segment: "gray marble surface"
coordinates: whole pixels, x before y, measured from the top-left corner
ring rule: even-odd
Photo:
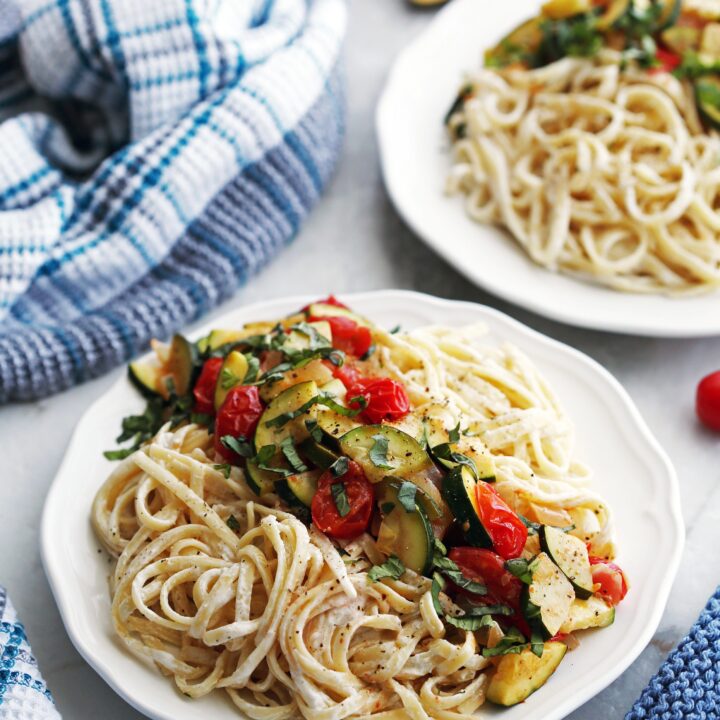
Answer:
[[[720,526],[719,438],[699,428],[692,409],[697,379],[720,366],[720,339],[690,340],[639,339],[570,328],[546,320],[502,302],[474,288],[414,237],[391,208],[383,190],[374,135],[374,108],[394,55],[432,19],[434,11],[409,8],[402,0],[351,0],[351,22],[347,46],[349,118],[345,156],[329,191],[292,246],[217,313],[240,304],[301,292],[354,291],[383,288],[409,288],[446,297],[476,301],[497,307],[542,332],[577,347],[603,364],[623,383],[674,462],[679,474],[688,538],[682,566],[659,630],[643,654],[614,684],[570,716],[582,720],[621,718],[669,651],[691,625],[720,579],[720,554],[715,550]],[[119,376],[118,372],[42,402],[5,408],[0,411],[1,464],[0,471],[0,582],[7,586],[25,624],[39,663],[65,717],[69,720],[102,717],[106,720],[141,717],[109,689],[72,647],[62,625],[41,566],[38,531],[44,496],[60,463],[73,428],[85,409]]]

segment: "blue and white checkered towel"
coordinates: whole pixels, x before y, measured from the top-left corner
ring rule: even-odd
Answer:
[[[55,708],[51,694],[41,676],[27,640],[24,629],[17,616],[4,588],[0,586],[0,720],[60,720],[60,716]]]
[[[153,336],[164,337],[224,299],[291,239],[331,175],[340,150],[345,125],[339,59],[346,18],[345,0],[14,0],[0,0],[0,402],[38,398],[98,375],[138,353]]]
[[[719,586],[690,632],[670,655],[624,720],[717,720],[720,716],[720,588]]]

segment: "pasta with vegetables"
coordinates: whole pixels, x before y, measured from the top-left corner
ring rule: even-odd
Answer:
[[[610,509],[590,486],[590,471],[574,457],[572,424],[537,369],[517,348],[490,344],[484,327],[431,327],[387,333],[331,296],[281,320],[216,331],[194,343],[179,335],[168,345],[155,344],[155,358],[130,364],[129,377],[148,400],[144,413],[124,419],[120,440],[130,444],[105,455],[120,462],[94,498],[92,521],[96,535],[115,560],[110,582],[113,627],[129,651],[173,680],[180,691],[193,698],[223,690],[242,715],[259,720],[304,718],[467,718],[486,702],[515,705],[547,681],[583,629],[608,627],[628,587],[616,563]]]

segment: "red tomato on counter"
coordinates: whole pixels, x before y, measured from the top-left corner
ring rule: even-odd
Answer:
[[[697,388],[696,397],[696,411],[701,422],[709,428],[716,431],[720,431],[720,370],[709,375],[702,379]]]

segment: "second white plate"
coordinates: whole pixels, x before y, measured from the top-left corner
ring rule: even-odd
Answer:
[[[618,611],[614,626],[582,637],[580,648],[569,654],[549,683],[521,705],[502,712],[503,720],[558,720],[608,685],[638,656],[656,630],[678,567],[684,537],[677,482],[673,468],[622,387],[610,374],[589,358],[518,323],[500,312],[475,304],[448,301],[410,292],[386,291],[343,297],[353,308],[387,328],[400,323],[406,328],[432,324],[457,325],[485,322],[491,343],[510,342],[526,353],[538,367],[560,399],[576,427],[577,457],[594,470],[594,486],[613,507],[620,551],[619,561],[631,580],[631,590]],[[106,555],[99,552],[89,521],[92,499],[114,465],[102,457],[102,450],[113,447],[122,416],[141,410],[143,401],[124,375],[82,418],[45,503],[42,524],[42,552],[45,569],[64,622],[73,643],[95,670],[127,701],[154,720],[189,720],[204,716],[219,720],[237,720],[242,716],[222,693],[213,693],[199,700],[190,700],[177,691],[171,681],[127,652],[112,630],[107,579],[109,567]],[[217,327],[235,327],[250,321],[279,317],[305,305],[311,298],[290,298],[237,309],[212,323]],[[494,715],[484,707],[478,718]],[[198,338],[212,328],[206,327],[195,333]]]
[[[443,189],[449,166],[449,145],[442,121],[460,86],[464,73],[479,66],[485,49],[496,44],[515,24],[538,13],[539,0],[512,0],[508,2],[484,2],[477,0],[453,0],[418,38],[398,56],[377,109],[377,131],[384,178],[391,199],[410,228],[441,256],[476,284],[498,296],[547,317],[578,326],[630,334],[673,337],[720,335],[720,294],[677,299],[654,295],[637,295],[615,291],[552,272],[533,264],[508,234],[496,227],[481,225],[467,217],[460,199],[444,197]]]

